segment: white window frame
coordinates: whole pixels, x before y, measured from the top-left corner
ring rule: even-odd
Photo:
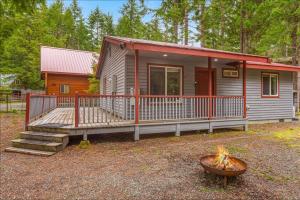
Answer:
[[[279,74],[275,73],[267,73],[263,72],[261,78],[262,78],[261,82],[262,80],[261,86],[262,88],[261,89],[262,97],[271,97],[275,98],[279,97]],[[264,94],[264,85],[263,85],[264,83],[263,78],[265,77],[269,77],[269,93],[268,95]],[[272,94],[272,77],[276,77],[277,81],[277,94],[273,95]]]
[[[60,87],[59,89],[60,93],[61,94],[69,94],[70,92],[70,85],[68,84],[60,84],[59,88]],[[65,90],[66,85],[68,88],[68,92],[65,92],[66,88]],[[63,87],[63,91],[62,89]]]
[[[183,85],[182,82],[184,80],[182,80],[183,67],[178,66],[174,66],[160,65],[159,64],[157,65],[151,64],[150,66],[149,64],[148,80],[149,80],[148,87],[149,95],[152,95],[151,93],[151,76],[150,78],[151,72],[151,68],[164,68],[165,70],[165,92],[164,96],[182,96]],[[179,69],[180,71],[180,94],[178,95],[168,95],[167,92],[168,92],[167,89],[167,69]],[[153,95],[153,96],[157,96],[155,95]]]

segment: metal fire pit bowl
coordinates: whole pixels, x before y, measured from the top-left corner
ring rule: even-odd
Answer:
[[[244,173],[247,169],[247,164],[243,161],[237,158],[230,156],[229,157],[230,161],[233,166],[233,168],[231,169],[220,169],[216,167],[212,166],[215,161],[217,155],[208,155],[200,158],[200,163],[203,168],[204,168],[205,172],[206,173],[210,173],[224,177],[224,187],[228,186],[227,185],[227,177],[231,177],[240,175]]]

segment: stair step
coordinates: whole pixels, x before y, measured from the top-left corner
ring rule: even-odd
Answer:
[[[44,156],[50,156],[55,154],[56,152],[43,151],[30,149],[19,148],[13,147],[9,147],[4,150],[7,152],[20,153],[33,155]]]
[[[68,134],[70,132],[67,129],[59,128],[43,126],[28,126],[28,130],[30,131],[41,132],[58,133],[64,133]]]
[[[35,140],[46,141],[50,141],[59,143],[63,143],[65,147],[66,146],[68,142],[68,138],[69,139],[67,134],[58,133],[40,132],[29,131],[25,131],[20,133],[20,138],[23,139]]]
[[[12,146],[14,147],[28,149],[38,150],[42,151],[46,151],[57,152],[63,150],[63,143],[60,143],[48,141],[33,140],[27,139],[14,139],[16,140],[12,140]]]

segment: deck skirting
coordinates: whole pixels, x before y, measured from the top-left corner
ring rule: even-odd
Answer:
[[[181,132],[193,131],[202,130],[208,130],[209,132],[215,129],[224,128],[231,128],[242,127],[246,128],[248,124],[248,119],[230,119],[226,120],[214,120],[192,121],[171,122],[153,123],[146,123],[137,125],[133,124],[122,125],[120,126],[100,127],[96,127],[62,128],[58,129],[56,128],[52,130],[68,133],[70,136],[83,135],[81,136],[90,135],[100,134],[119,133],[134,133],[135,140],[138,140],[140,135],[156,134],[161,133],[173,133],[177,136],[180,136]],[[31,127],[34,129],[44,130],[51,131],[51,127]]]

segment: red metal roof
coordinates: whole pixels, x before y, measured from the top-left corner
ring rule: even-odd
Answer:
[[[172,43],[163,42],[147,40],[112,36],[108,36],[103,39],[106,41],[114,43],[122,43],[126,44],[126,47],[130,49],[137,49],[149,51],[157,51],[171,53],[175,53],[187,55],[204,56],[208,56],[218,58],[233,59],[237,59],[250,61],[263,62],[270,62],[270,59],[268,57],[256,55],[242,53],[219,50],[207,48],[197,47],[189,45],[185,45]]]
[[[171,43],[162,42],[146,40],[121,37],[109,36],[105,36],[101,50],[101,56],[98,63],[97,74],[101,69],[103,61],[104,62],[106,43],[111,43],[125,47],[132,50],[151,51],[180,54],[185,55],[199,56],[206,57],[220,58],[244,61],[247,61],[247,68],[265,69],[269,69],[285,71],[300,71],[300,66],[285,65],[277,63],[272,63],[270,58],[262,56],[225,51],[207,48],[195,47],[187,45],[183,45]]]
[[[41,72],[57,73],[66,74],[83,75],[87,75],[92,74],[92,68],[93,64],[97,63],[97,60],[99,55],[93,52],[77,50],[60,48],[44,46],[41,46]]]

